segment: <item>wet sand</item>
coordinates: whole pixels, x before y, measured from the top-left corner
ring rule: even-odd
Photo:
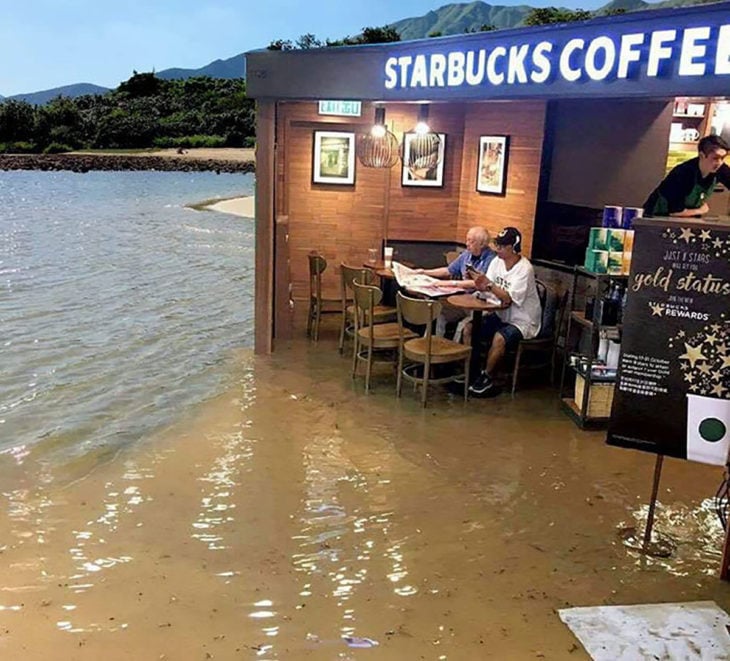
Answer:
[[[396,401],[390,374],[375,377],[371,395],[363,394],[362,380],[350,381],[349,360],[338,355],[331,325],[316,346],[299,340],[266,359],[241,353],[231,361],[240,379],[237,387],[192,411],[174,427],[131,447],[81,480],[82,467],[54,467],[20,451],[0,457],[5,502],[0,523],[2,545],[1,657],[37,659],[583,659],[588,657],[555,612],[565,606],[711,599],[730,609],[730,589],[716,578],[720,552],[717,526],[699,504],[715,492],[721,470],[668,459],[661,487],[659,527],[676,535],[680,545],[673,559],[644,561],[620,544],[618,533],[648,501],[654,457],[604,446],[602,432],[582,433],[559,411],[554,392],[540,388],[523,390],[517,397],[467,403],[436,389],[425,412],[411,391]],[[377,649],[350,649],[341,637],[351,635],[377,640]]]
[[[245,196],[219,201],[211,204],[207,204],[201,207],[209,210],[227,213],[253,219],[255,216],[255,200],[254,196]]]

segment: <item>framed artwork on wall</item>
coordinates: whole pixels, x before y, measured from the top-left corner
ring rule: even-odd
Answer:
[[[413,132],[404,133],[403,145],[402,174],[402,186],[431,187],[443,187],[443,180],[446,134],[429,133],[423,134]]]
[[[353,185],[355,180],[355,134],[350,132],[324,131],[314,131],[313,160],[313,171],[312,179],[313,183],[349,185]]]
[[[509,136],[480,136],[479,147],[476,190],[479,192],[500,195],[504,195],[506,190],[507,166],[508,156]]]

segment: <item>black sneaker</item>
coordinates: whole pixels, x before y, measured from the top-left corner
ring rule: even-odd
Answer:
[[[475,381],[469,388],[469,394],[476,397],[491,397],[497,395],[499,391],[495,384],[486,372],[482,371]]]

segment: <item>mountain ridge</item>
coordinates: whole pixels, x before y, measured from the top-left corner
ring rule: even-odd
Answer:
[[[507,29],[517,27],[522,24],[526,16],[535,8],[526,4],[511,6],[490,4],[481,0],[465,3],[452,3],[430,11],[423,15],[399,20],[388,25],[397,30],[403,41],[424,38],[433,34],[450,35],[471,31],[477,31],[484,26],[493,26],[497,29]],[[155,73],[157,77],[170,80],[201,76],[228,79],[245,77],[245,59],[243,52],[226,59],[217,59],[197,69],[179,68],[168,68]],[[61,94],[73,98],[86,94],[104,94],[109,88],[87,83],[77,83],[47,90],[4,97],[0,94],[0,100],[20,100],[41,106]],[[618,10],[633,11],[652,9],[674,8],[698,4],[706,4],[715,0],[665,0],[649,3],[642,0],[611,0],[606,4],[592,12],[596,16]]]

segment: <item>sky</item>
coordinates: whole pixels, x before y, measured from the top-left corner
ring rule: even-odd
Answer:
[[[380,26],[405,18],[423,15],[446,4],[449,0],[123,0],[0,0],[0,95],[7,96],[44,90],[70,84],[85,82],[112,88],[130,77],[134,71],[144,72],[174,67],[199,68],[216,59],[226,59],[248,50],[264,47],[276,39],[293,39],[310,32],[322,39],[356,35],[364,26]],[[492,5],[562,6],[572,8],[594,9],[606,3],[601,0],[522,0],[492,0]]]

